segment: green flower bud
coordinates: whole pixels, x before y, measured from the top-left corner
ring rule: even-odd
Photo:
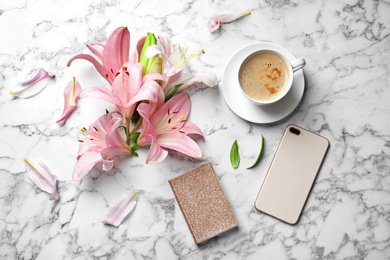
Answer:
[[[143,75],[145,75],[153,72],[157,72],[161,73],[161,59],[155,55],[155,56],[149,58],[145,57],[146,51],[149,46],[156,45],[157,41],[155,35],[151,33],[148,32],[142,49],[141,51],[140,58],[139,62],[142,63],[143,67]]]

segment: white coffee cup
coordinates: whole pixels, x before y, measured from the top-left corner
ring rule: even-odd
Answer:
[[[257,105],[267,105],[272,104],[282,99],[290,90],[293,83],[294,72],[303,68],[306,64],[305,59],[301,58],[292,61],[288,60],[285,56],[275,50],[267,49],[260,49],[249,54],[243,61],[240,66],[238,74],[238,79],[241,91],[250,101]]]

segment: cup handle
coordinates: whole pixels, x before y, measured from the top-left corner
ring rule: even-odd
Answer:
[[[294,72],[302,68],[306,65],[306,62],[304,58],[300,58],[298,59],[297,59],[291,62],[292,70]]]

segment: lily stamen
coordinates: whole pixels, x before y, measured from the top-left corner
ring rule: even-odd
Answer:
[[[175,67],[180,68],[184,68],[184,66],[186,66],[189,61],[193,59],[193,58],[202,54],[205,54],[205,52],[206,51],[202,50],[198,52],[192,52],[186,59],[185,56],[186,52],[187,54],[188,48],[189,47],[184,47],[180,52],[179,56],[175,64]]]

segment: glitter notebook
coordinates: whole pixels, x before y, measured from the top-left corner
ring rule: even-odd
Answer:
[[[211,164],[207,163],[184,174],[168,181],[170,185],[195,241],[198,244],[238,226],[238,222],[222,188],[215,172]]]

